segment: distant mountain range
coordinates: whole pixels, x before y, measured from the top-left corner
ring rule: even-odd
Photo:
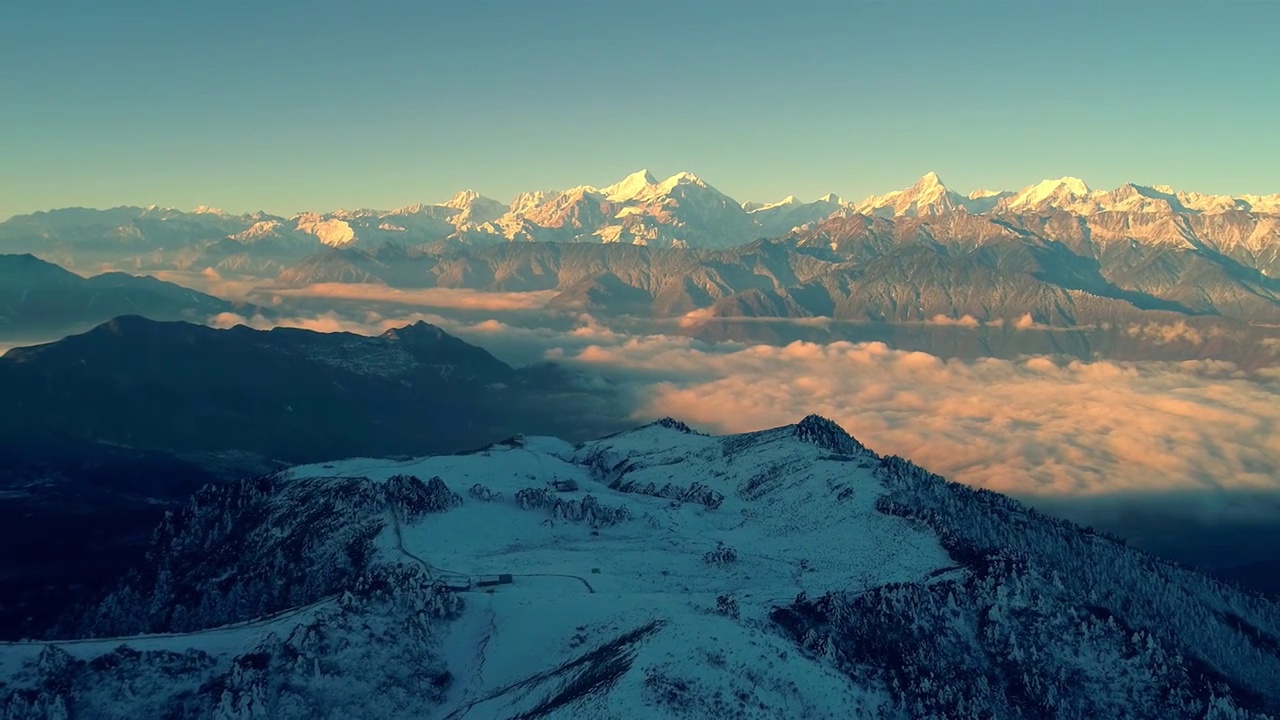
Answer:
[[[665,247],[722,249],[764,238],[778,238],[797,228],[838,216],[860,215],[874,218],[930,217],[959,213],[995,217],[1064,214],[1075,217],[1114,216],[1227,216],[1231,225],[1243,218],[1280,215],[1280,194],[1231,196],[1179,191],[1169,187],[1126,184],[1112,191],[1094,190],[1077,178],[1050,179],[1015,191],[976,191],[965,196],[946,187],[936,173],[928,173],[911,187],[851,203],[831,194],[807,203],[791,197],[772,203],[738,202],[691,173],[682,172],[660,181],[644,169],[604,188],[583,185],[564,190],[523,192],[506,204],[467,189],[440,204],[417,204],[391,210],[358,209],[303,213],[288,217],[260,213],[236,215],[205,207],[189,212],[153,206],[96,210],[73,208],[17,216],[0,224],[0,250],[33,252],[67,265],[128,260],[142,268],[154,263],[271,273],[283,259],[322,247],[375,246],[388,242],[414,246],[446,242],[472,245],[514,241],[623,243]],[[1216,239],[1215,243],[1275,247],[1277,221],[1273,216],[1249,232]],[[1176,232],[1163,240],[1182,244]],[[1138,222],[1140,234],[1154,223]],[[1116,221],[1108,218],[1102,224],[1112,228]]]
[[[259,331],[240,326],[225,331],[183,322],[160,322],[124,315],[85,333],[44,345],[10,350],[0,360],[0,514],[0,626],[15,634],[93,591],[95,581],[135,559],[160,515],[204,484],[269,471],[286,464],[353,456],[386,456],[457,451],[546,427],[579,439],[619,426],[606,419],[611,402],[599,389],[587,390],[575,375],[548,364],[517,369],[425,322],[373,336],[286,329]]]
[[[360,210],[278,217],[260,214],[236,216],[205,208],[189,213],[159,208],[71,209],[21,216],[0,224],[0,245],[80,268],[104,265],[136,272],[175,270],[246,279],[269,287],[341,283],[379,284],[397,288],[455,288],[484,291],[557,291],[552,306],[603,315],[680,320],[680,331],[715,339],[765,340],[805,337],[805,329],[746,324],[740,320],[816,318],[879,328],[870,334],[853,326],[838,338],[902,340],[911,347],[941,354],[954,343],[937,341],[936,333],[969,332],[960,354],[1064,352],[1082,357],[1216,357],[1256,366],[1280,360],[1280,195],[1213,196],[1131,184],[1100,192],[1073,178],[1046,181],[1015,191],[980,191],[961,196],[931,172],[911,187],[851,204],[831,194],[814,202],[739,203],[688,172],[660,180],[643,170],[607,187],[524,193],[505,205],[468,190],[439,205],[416,205],[389,211]],[[1011,334],[1011,329],[1084,331],[1071,338]]]
[[[0,341],[47,339],[85,330],[117,316],[128,314],[143,315],[156,320],[185,320],[203,323],[223,312],[253,313],[264,312],[261,308],[248,307],[150,277],[140,277],[119,272],[83,277],[28,254],[18,255],[0,255]]]

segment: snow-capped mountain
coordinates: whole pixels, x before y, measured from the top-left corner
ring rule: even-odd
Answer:
[[[782,235],[795,228],[824,219],[842,211],[848,210],[847,204],[839,197],[832,192],[812,202],[805,203],[794,196],[789,196],[778,202],[765,204],[743,204],[749,215],[759,226],[763,237],[774,237]]]
[[[1039,211],[1047,208],[1076,209],[1086,213],[1093,210],[1094,206],[1085,203],[1092,192],[1085,182],[1077,178],[1064,177],[1054,180],[1046,180],[1018,191],[1013,195],[1003,200],[999,207],[1009,211]]]
[[[951,484],[897,457],[879,457],[828,420],[812,416],[792,426],[726,437],[704,436],[671,419],[577,446],[550,438],[518,437],[468,454],[399,461],[360,459],[314,465],[204,491],[157,530],[149,562],[130,575],[107,601],[62,624],[63,639],[0,644],[0,705],[8,717],[105,716],[524,718],[922,718],[1003,717],[1261,718],[1280,710],[1280,606],[1000,497]]]
[[[610,201],[620,202],[633,199],[652,190],[653,186],[659,184],[656,179],[646,168],[624,177],[621,181],[604,188],[600,191]]]
[[[756,238],[761,231],[739,203],[692,174],[681,172],[659,182],[648,170],[640,170],[605,188],[581,186],[561,192],[536,205],[518,197],[511,212],[467,237],[473,241],[485,241],[484,232],[506,241],[535,241],[617,243],[671,247],[727,248]],[[517,205],[527,207],[521,212],[516,212]]]
[[[1164,214],[1219,214],[1231,212],[1274,214],[1280,206],[1280,195],[1234,197],[1179,191],[1165,185],[1146,186],[1128,182],[1113,190],[1094,190],[1083,180],[1073,177],[1049,179],[1015,190],[976,190],[965,196],[946,187],[936,173],[930,171],[911,187],[866,199],[852,206],[857,213],[891,218],[941,215],[962,209],[971,214],[1017,215],[1058,211],[1085,217],[1101,213]]]
[[[1082,217],[1123,214],[1137,224],[1150,224],[1150,219],[1204,216],[1260,217],[1280,215],[1280,194],[1231,196],[1179,191],[1167,186],[1127,184],[1113,190],[1096,190],[1072,176],[1042,181],[1017,190],[977,190],[965,195],[947,187],[935,171],[925,174],[913,186],[848,204],[833,193],[808,203],[791,196],[774,203],[739,202],[692,173],[682,172],[662,179],[643,169],[601,188],[585,184],[566,189],[523,192],[506,204],[467,189],[438,204],[419,203],[391,210],[358,209],[300,213],[286,218],[259,213],[235,215],[204,207],[188,212],[151,206],[94,210],[71,208],[14,217],[0,225],[0,250],[30,253],[78,269],[106,263],[144,268],[213,269],[269,275],[320,247],[373,247],[389,242],[410,246],[449,244],[484,245],[516,241],[617,243],[720,250],[764,238],[776,238],[802,227],[855,214],[878,218],[937,218],[961,213],[1017,222],[1055,212]],[[1177,235],[1165,231],[1162,240]]]
[[[952,211],[963,206],[967,199],[946,187],[935,172],[929,172],[920,178],[912,187],[878,196],[872,196],[854,205],[855,212],[868,215],[882,215],[891,217],[904,216],[934,215]]]

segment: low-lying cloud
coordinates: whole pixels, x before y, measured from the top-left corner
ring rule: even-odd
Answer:
[[[956,326],[970,328],[974,328],[979,327],[982,323],[977,319],[970,315],[966,314],[958,318],[952,318],[948,316],[939,314],[933,317],[929,320],[929,324],[947,326]]]
[[[1203,331],[1182,320],[1172,323],[1160,323],[1132,324],[1126,328],[1126,333],[1130,336],[1150,340],[1160,344],[1169,344],[1183,342],[1194,345],[1200,345],[1207,339],[1221,337],[1223,333],[1218,327],[1210,327]]]
[[[633,373],[641,385],[637,418],[670,415],[713,431],[740,432],[789,423],[811,412],[831,417],[875,450],[904,456],[960,482],[1023,496],[1089,496],[1177,491],[1280,491],[1280,392],[1272,377],[1247,376],[1226,362],[1143,363],[1058,361],[1041,357],[1018,360],[945,361],[927,353],[894,350],[881,343],[793,343],[784,347],[756,345],[724,351],[680,338],[633,338],[614,346],[594,345],[566,358],[574,363],[606,372]]]
[[[689,337],[621,332],[584,313],[576,316],[570,329],[518,325],[495,318],[479,322],[420,312],[392,318],[373,312],[354,317],[330,313],[308,318],[278,319],[222,317],[217,324],[281,325],[372,334],[419,320],[429,321],[516,364],[545,358],[598,374],[631,388],[632,407],[618,409],[638,423],[668,414],[712,432],[743,432],[791,423],[812,412],[830,417],[879,453],[901,455],[954,480],[1032,499],[1178,497],[1221,498],[1257,493],[1280,495],[1280,371],[1246,373],[1229,363],[1214,361],[1161,362],[1075,361],[1037,357],[1018,359],[944,360],[928,353],[897,350],[878,342],[792,343],[784,346],[707,343]]]
[[[339,332],[349,332],[366,335],[375,335],[421,321],[443,326],[451,323],[441,316],[427,313],[415,313],[389,318],[371,311],[357,317],[331,312],[321,313],[313,316],[279,317],[268,318],[260,314],[249,316],[231,312],[224,312],[213,317],[207,322],[210,326],[222,329],[242,325],[261,330],[266,330],[276,327],[290,327],[328,333]]]
[[[324,283],[295,288],[262,290],[274,297],[343,300],[394,304],[427,308],[494,311],[542,310],[558,292],[553,290],[524,292],[486,292],[474,290],[446,288],[398,289],[379,284],[341,283]]]
[[[212,268],[206,268],[201,271],[177,271],[161,270],[149,271],[148,274],[160,280],[173,283],[224,299],[235,301],[245,300],[262,281],[255,279],[247,279],[240,277],[225,277]]]

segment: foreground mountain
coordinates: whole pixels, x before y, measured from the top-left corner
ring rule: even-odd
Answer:
[[[63,636],[102,638],[13,644],[0,648],[1,700],[9,717],[79,716],[667,718],[1044,717],[1226,718],[1271,716],[1280,709],[1280,605],[1038,513],[1002,496],[951,484],[897,457],[878,457],[829,421],[811,416],[796,425],[741,435],[710,438],[671,420],[579,445],[546,438],[518,438],[469,454],[407,461],[359,460],[329,463],[206,490],[159,528],[148,563],[126,578],[108,601],[62,624]]]
[[[18,255],[0,255],[0,341],[56,337],[86,330],[119,315],[133,314],[160,320],[186,320],[203,323],[224,312],[247,312],[237,304],[150,277],[141,277],[115,272],[88,277],[83,277],[28,254]]]
[[[297,463],[343,457],[455,451],[525,431],[551,432],[582,438],[612,427],[608,402],[599,389],[585,390],[576,377],[549,365],[514,369],[481,350],[422,322],[375,337],[285,329],[263,332],[240,326],[227,330],[126,316],[52,344],[11,350],[0,359],[0,395],[6,402],[0,421],[0,542],[3,555],[0,625],[9,634],[29,631],[72,600],[97,592],[108,574],[135,560],[159,517],[204,484]]]

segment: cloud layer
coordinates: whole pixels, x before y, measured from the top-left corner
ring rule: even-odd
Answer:
[[[403,290],[375,284],[339,283],[312,284],[304,288],[263,290],[274,297],[361,301],[429,308],[490,311],[497,312],[527,310],[540,310],[546,307],[548,301],[557,295],[557,291],[515,292],[485,292],[473,290],[446,288],[430,288],[410,290]]]
[[[1178,491],[1280,490],[1280,392],[1273,376],[1246,376],[1230,364],[1213,362],[1141,363],[1057,361],[1051,359],[946,361],[925,353],[893,350],[881,343],[793,343],[784,347],[754,346],[721,350],[679,338],[632,338],[616,346],[592,345],[569,357],[573,362],[607,372],[630,374],[639,385],[638,417],[671,415],[713,431],[738,432],[791,423],[811,411],[832,418],[877,451],[905,456],[932,470],[968,484],[1025,496],[1090,496]]]
[[[508,318],[474,322],[422,311],[394,318],[371,312],[358,316],[330,314],[270,322],[261,318],[221,317],[217,324],[288,325],[326,331],[377,333],[418,320],[433,322],[515,364],[546,358],[601,374],[630,388],[634,406],[618,409],[638,422],[669,414],[712,432],[742,432],[791,423],[812,412],[830,417],[878,452],[905,456],[934,471],[961,482],[1030,498],[1113,498],[1179,494],[1188,497],[1280,491],[1280,371],[1244,373],[1231,364],[1211,361],[1171,362],[1068,361],[1037,357],[1015,360],[944,360],[926,353],[896,350],[881,343],[794,343],[783,346],[705,343],[687,337],[622,332],[583,314],[572,317],[569,330],[515,324]],[[1186,335],[1182,329],[1143,328],[1149,335]]]

